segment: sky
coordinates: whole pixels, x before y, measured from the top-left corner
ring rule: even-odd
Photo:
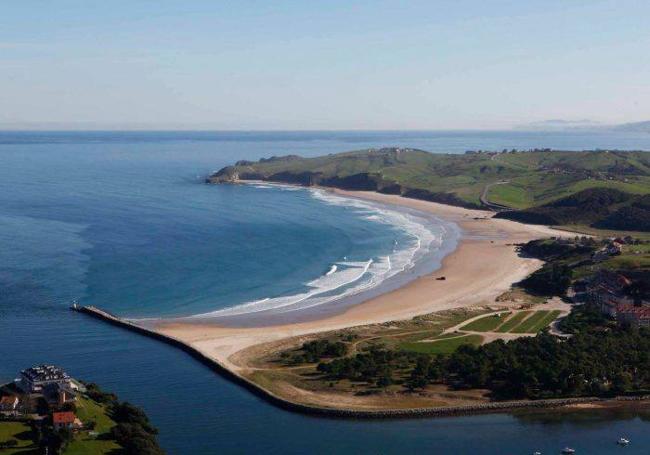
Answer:
[[[58,1],[6,0],[0,6],[0,129],[162,129],[259,130],[504,129],[554,119],[608,124],[650,120],[650,2],[626,0],[607,1],[547,0],[309,1],[163,1]]]

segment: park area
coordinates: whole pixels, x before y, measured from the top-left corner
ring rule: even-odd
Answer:
[[[526,334],[537,334],[552,323],[556,319],[560,316],[561,310],[525,310],[521,311],[495,314],[484,316],[460,327],[459,331],[470,332],[490,332],[503,333]]]
[[[540,332],[561,316],[564,311],[554,309],[550,310],[520,310],[480,315],[453,327],[449,328],[439,335],[428,339],[402,343],[399,348],[408,351],[429,354],[450,354],[463,345],[477,346],[485,342],[500,338],[511,339],[521,336],[535,335]]]

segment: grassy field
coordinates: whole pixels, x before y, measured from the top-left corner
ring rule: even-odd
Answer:
[[[540,310],[536,311],[527,318],[522,322],[511,330],[510,329],[510,333],[536,333],[535,327],[537,327],[542,321],[546,319],[550,312],[545,310]]]
[[[476,320],[466,325],[461,327],[460,330],[474,331],[479,332],[486,332],[493,331],[503,323],[510,314],[511,313],[495,315],[489,315],[482,318]]]
[[[562,312],[558,310],[552,310],[541,320],[535,325],[531,327],[531,333],[537,333],[539,332],[551,324]]]
[[[113,440],[105,439],[111,427],[116,423],[108,417],[106,408],[102,405],[86,398],[81,398],[77,403],[77,415],[80,420],[85,423],[93,421],[97,424],[94,431],[98,433],[96,436],[90,436],[88,432],[84,431],[78,434],[65,451],[65,455],[92,455],[105,454],[117,451],[121,447]]]
[[[486,186],[499,182],[509,182],[505,184],[492,185],[487,196],[490,201],[519,209],[538,206],[574,194],[579,191],[596,187],[614,188],[634,194],[650,194],[650,154],[642,152],[575,151],[560,151],[464,154],[433,154],[421,150],[388,148],[355,151],[310,158],[290,157],[278,158],[256,162],[240,162],[234,169],[241,178],[267,178],[278,175],[275,180],[306,183],[299,179],[306,174],[317,176],[319,182],[334,179],[333,185],[337,187],[336,180],[357,176],[363,181],[373,180],[381,187],[388,185],[399,185],[402,190],[423,190],[432,194],[448,194],[466,203],[479,204],[480,196]]]
[[[522,187],[511,183],[509,184],[505,184],[495,185],[491,187],[487,195],[488,200],[491,202],[515,208],[526,208],[531,206],[533,202],[530,194],[525,187]]]
[[[480,345],[483,339],[480,335],[466,335],[456,337],[442,338],[438,340],[427,342],[404,343],[400,345],[400,349],[414,352],[430,354],[449,354],[453,352],[461,346],[467,344],[476,346]]]
[[[512,315],[512,313],[502,314],[500,318],[493,315],[485,316],[461,327],[459,331],[484,332],[513,333],[537,333],[545,328],[561,314],[561,311],[555,310],[539,310],[535,311],[524,311],[518,312]]]
[[[0,422],[0,441],[7,441],[13,439],[18,442],[17,448],[7,449],[0,449],[0,454],[5,455],[19,454],[24,455],[32,453],[38,453],[33,444],[30,426],[22,422],[16,422],[10,421],[8,422]]]
[[[522,311],[517,313],[504,322],[496,331],[500,333],[506,333],[510,331],[521,323],[526,317],[532,313],[531,311]]]

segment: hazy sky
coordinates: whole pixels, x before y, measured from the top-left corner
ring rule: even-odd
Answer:
[[[501,128],[548,119],[593,120],[608,123],[650,120],[650,1],[494,0],[406,1],[133,1],[20,1],[3,1],[0,10],[0,127],[108,128],[275,129],[418,129]]]

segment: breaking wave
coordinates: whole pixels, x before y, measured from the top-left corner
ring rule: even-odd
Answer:
[[[294,190],[309,191],[312,197],[325,204],[341,206],[351,209],[356,214],[370,221],[389,225],[405,234],[400,242],[396,240],[390,254],[367,259],[363,261],[352,261],[344,260],[330,265],[328,270],[323,275],[303,284],[306,291],[290,295],[270,297],[245,303],[235,306],[193,316],[189,318],[231,316],[265,311],[284,312],[299,310],[321,305],[374,288],[389,278],[413,268],[418,260],[434,249],[439,248],[445,236],[446,227],[443,223],[437,224],[428,219],[361,200],[336,195],[320,189],[307,189],[290,187]],[[269,187],[265,184],[258,186]]]

